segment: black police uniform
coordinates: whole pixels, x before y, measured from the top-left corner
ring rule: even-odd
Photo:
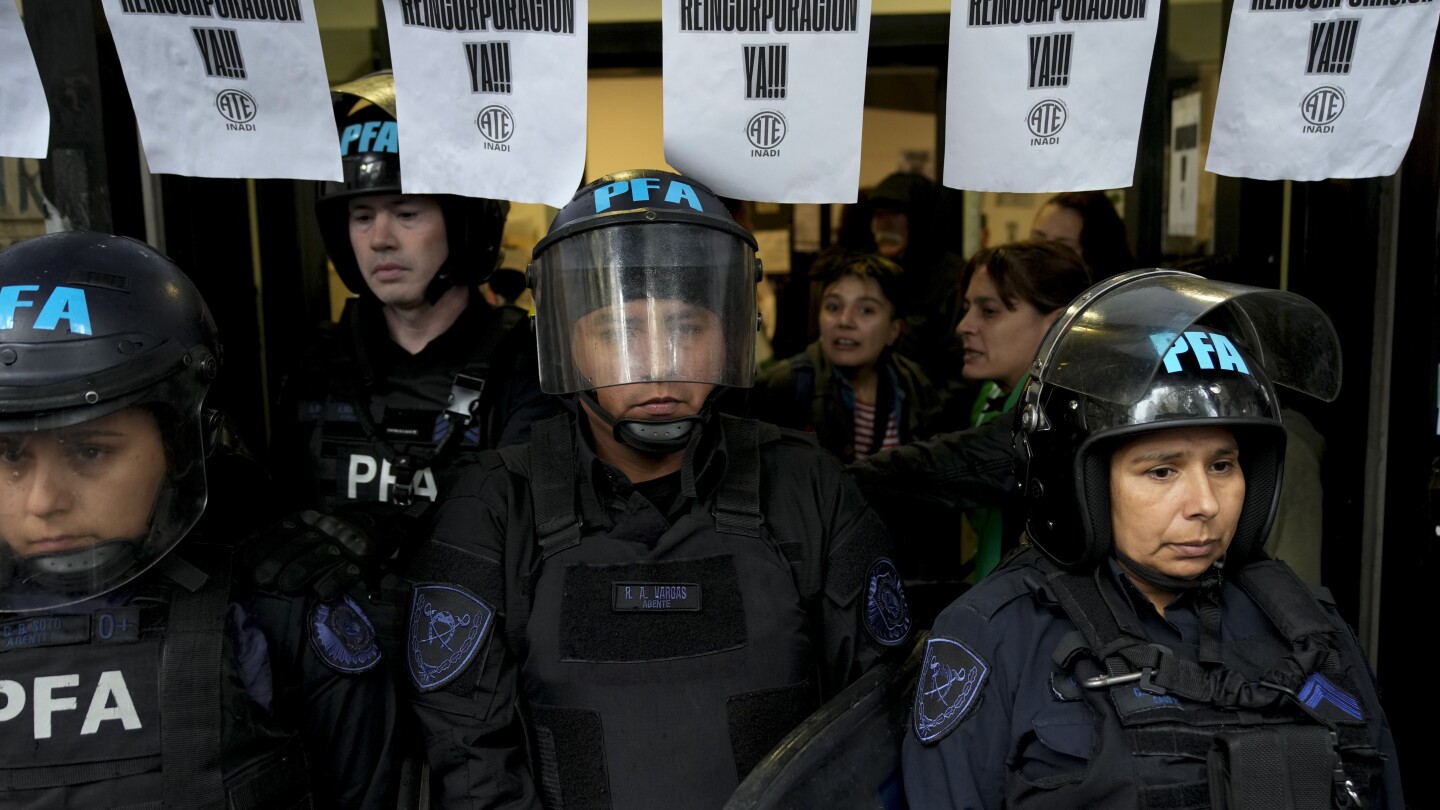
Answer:
[[[331,508],[352,501],[395,501],[395,487],[408,485],[415,470],[430,466],[452,426],[445,412],[458,378],[461,387],[480,394],[477,418],[443,462],[472,459],[479,450],[525,442],[531,422],[559,412],[558,402],[541,391],[536,378],[533,337],[516,309],[494,309],[472,290],[468,306],[452,326],[413,356],[390,339],[380,302],[366,295],[351,302],[338,325],[328,329],[292,375],[281,401],[275,443],[277,475],[298,505]],[[434,501],[445,463],[421,476],[413,496]],[[413,464],[409,476],[400,469],[403,463]]]
[[[231,590],[229,550],[192,537],[131,586],[75,606],[0,618],[0,808],[108,807],[113,808],[393,808],[395,795],[391,733],[398,710],[388,671],[381,665],[374,630],[358,605],[346,598],[332,603]]]
[[[417,584],[411,609],[407,661],[437,794],[453,807],[718,807],[759,759],[808,713],[909,637],[910,620],[884,528],[836,464],[800,434],[725,416],[694,433],[678,474],[636,486],[596,455],[569,415],[537,423],[531,444],[485,455],[437,503],[432,535],[407,572]]]
[[[1332,649],[1306,677],[1296,699],[1265,707],[1220,707],[1157,691],[1140,680],[1091,689],[1080,685],[1087,678],[1104,674],[1090,649],[1095,641],[1076,629],[1084,626],[1103,637],[1106,624],[1153,642],[1188,662],[1200,661],[1201,622],[1192,592],[1180,595],[1161,615],[1111,560],[1092,575],[1062,575],[1030,549],[965,594],[937,619],[920,676],[904,756],[905,789],[912,807],[1007,807],[1205,808],[1213,806],[1206,761],[1218,733],[1295,726],[1334,730],[1343,760],[1342,780],[1349,778],[1368,808],[1403,807],[1393,740],[1362,653],[1323,588],[1312,592],[1280,561],[1262,560],[1225,574],[1220,599],[1223,615],[1220,655],[1223,665],[1255,683],[1284,668],[1293,648],[1291,637],[1318,634]],[[1290,796],[1294,807],[1330,807],[1334,795]],[[1293,750],[1327,771],[1333,766],[1328,750],[1303,751]],[[1067,603],[1088,619],[1068,616]],[[1232,766],[1238,779],[1244,761]],[[1282,617],[1278,627],[1266,614]]]

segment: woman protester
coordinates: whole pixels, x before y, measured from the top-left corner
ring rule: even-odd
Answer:
[[[0,808],[140,807],[215,808],[378,808],[395,806],[391,737],[397,702],[368,617],[348,598],[326,603],[275,596],[241,587],[231,578],[233,547],[244,531],[231,522],[195,529],[207,502],[207,460],[223,420],[203,405],[222,358],[214,323],[196,288],[174,264],[143,243],[123,237],[77,232],[36,237],[0,252],[0,639]],[[219,492],[259,500],[252,486]]]
[[[880,255],[845,251],[823,256],[814,273],[823,282],[819,319],[820,337],[802,353],[776,365],[760,379],[751,395],[751,416],[782,426],[814,432],[820,445],[846,463],[936,432],[943,399],[916,364],[891,349],[905,327],[901,267]]]
[[[962,280],[964,314],[955,331],[963,342],[965,363],[962,375],[969,381],[982,383],[970,413],[969,427],[978,427],[1012,412],[1028,377],[1031,361],[1044,334],[1066,306],[1090,284],[1090,271],[1074,252],[1051,242],[1018,242],[981,251],[968,261]],[[1006,527],[1001,508],[985,507],[968,510],[966,516],[974,538],[974,576],[977,580],[991,571],[1018,536],[1018,527]]]
[[[1126,273],[1094,286],[1048,331],[1023,394],[1016,438],[1023,452],[1028,545],[942,613],[926,646],[904,750],[906,797],[917,807],[1096,807],[1117,808],[1404,807],[1394,745],[1366,659],[1326,593],[1309,589],[1284,563],[1267,559],[1261,549],[1276,508],[1286,442],[1273,382],[1331,400],[1340,384],[1339,340],[1324,313],[1299,295],[1218,282],[1167,269]]]

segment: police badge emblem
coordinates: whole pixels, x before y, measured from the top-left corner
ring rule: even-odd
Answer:
[[[414,586],[408,629],[408,669],[411,680],[420,691],[427,692],[441,688],[464,672],[479,652],[491,627],[494,611],[480,599],[462,588],[451,585],[430,584]]]
[[[988,675],[988,665],[976,654],[960,642],[943,638],[932,638],[926,642],[926,651],[917,682],[913,712],[913,730],[921,743],[932,743],[942,738],[964,719],[976,704]]]
[[[358,673],[367,671],[377,665],[381,655],[375,630],[364,610],[347,595],[336,600],[316,603],[311,612],[311,644],[316,653],[326,665],[339,672]]]
[[[908,638],[911,627],[911,619],[904,593],[902,581],[897,567],[888,559],[880,558],[871,567],[866,590],[865,627],[874,640],[885,646],[897,646]]]

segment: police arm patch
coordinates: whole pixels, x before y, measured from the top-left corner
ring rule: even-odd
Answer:
[[[316,603],[311,612],[311,644],[318,657],[330,668],[343,673],[360,673],[370,670],[379,662],[381,655],[376,632],[372,623],[361,607],[347,595],[335,600]]]
[[[493,624],[494,610],[482,600],[459,586],[441,584],[418,584],[413,588],[407,635],[407,667],[412,683],[422,692],[434,691],[446,685],[465,671],[483,646]]]
[[[910,635],[911,619],[899,571],[889,559],[879,557],[871,567],[867,580],[864,624],[867,631],[874,640],[883,646],[895,646],[904,642]]]
[[[932,638],[926,642],[925,656],[919,673],[912,716],[914,733],[920,742],[929,744],[940,740],[969,715],[978,702],[989,674],[989,665],[961,642],[944,638]]]

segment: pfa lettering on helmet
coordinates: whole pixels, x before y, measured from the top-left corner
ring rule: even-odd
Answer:
[[[1187,366],[1207,371],[1214,370],[1232,371],[1249,375],[1251,372],[1244,358],[1229,337],[1223,334],[1204,331],[1192,330],[1179,335],[1163,334],[1152,335],[1152,339],[1163,360],[1164,372],[1177,373]]]
[[[686,206],[697,212],[705,212],[699,196],[690,184],[677,179],[667,179],[645,176],[617,181],[596,188],[592,193],[595,213],[601,213],[614,207],[634,207],[640,205],[652,206],[659,203],[669,206]],[[626,199],[633,205],[625,206]],[[664,191],[660,193],[663,185]]]
[[[0,330],[12,330],[17,328],[17,318],[22,312],[35,314],[29,325],[34,330],[55,330],[64,327],[71,333],[87,335],[93,334],[89,308],[84,289],[68,286],[56,286],[43,292],[39,285],[24,284],[0,286]]]
[[[371,120],[361,123],[350,124],[341,131],[340,140],[340,152],[342,157],[354,154],[373,152],[399,153],[398,123],[394,121]]]

